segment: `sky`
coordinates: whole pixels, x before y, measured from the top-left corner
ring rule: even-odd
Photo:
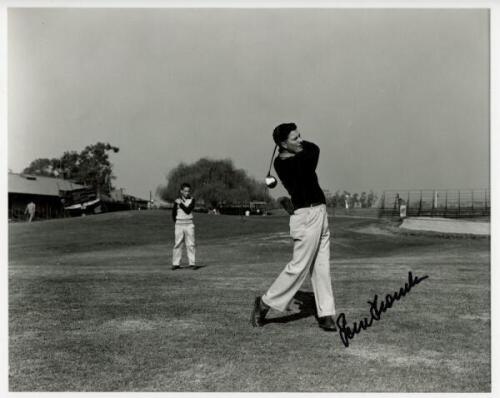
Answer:
[[[389,189],[481,189],[489,187],[489,12],[477,9],[79,9],[12,9],[8,9],[8,168],[18,173],[35,158],[56,157],[69,150],[80,151],[87,145],[102,141],[120,147],[119,153],[111,155],[117,187],[123,187],[127,193],[145,198],[161,184],[166,184],[166,174],[180,162],[191,163],[203,157],[232,159],[236,167],[263,181],[273,149],[272,130],[279,122],[296,122],[304,139],[317,143],[321,149],[318,173],[322,189],[356,192]],[[276,196],[284,192],[281,186],[273,191]]]

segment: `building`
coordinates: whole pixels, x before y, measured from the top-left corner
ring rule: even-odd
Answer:
[[[61,191],[70,191],[85,188],[84,186],[72,182],[72,181],[57,178],[22,174],[8,173],[8,214],[9,220],[23,220],[26,218],[24,214],[27,204],[31,201],[35,202],[36,208],[35,220],[40,218],[45,219],[60,217],[65,215],[63,204],[61,201]]]
[[[150,208],[150,203],[148,200],[140,198],[130,195],[124,195],[124,198],[125,202],[130,210],[146,210]]]

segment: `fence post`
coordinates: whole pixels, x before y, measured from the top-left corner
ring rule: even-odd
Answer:
[[[436,198],[436,190],[433,190],[432,204],[431,211],[431,217],[435,216],[434,215],[435,209],[436,202],[435,204]]]
[[[410,191],[408,191],[407,204],[406,203],[407,209],[407,215],[409,215],[410,207]]]
[[[458,217],[460,217],[461,206],[460,199],[460,192],[458,189]]]
[[[486,214],[487,210],[487,190],[485,190],[484,193],[484,199],[485,197],[484,204],[484,214]]]
[[[445,193],[445,208],[444,215],[446,218],[447,212],[447,196],[448,190],[446,190]]]
[[[422,189],[420,192],[420,198],[419,205],[418,216],[420,216],[422,205]]]
[[[471,193],[472,209],[472,213],[474,210],[474,192],[472,189]]]

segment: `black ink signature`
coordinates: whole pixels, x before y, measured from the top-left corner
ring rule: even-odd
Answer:
[[[392,294],[387,294],[384,301],[378,304],[378,295],[374,296],[373,301],[367,301],[370,306],[370,319],[365,318],[362,320],[353,323],[352,328],[346,325],[345,313],[340,313],[336,320],[336,321],[341,339],[346,348],[349,346],[349,340],[354,338],[355,335],[359,333],[362,329],[365,330],[371,326],[374,320],[376,321],[380,320],[380,315],[388,309],[392,307],[393,303],[397,301],[402,297],[409,293],[413,286],[428,278],[428,275],[418,278],[417,276],[413,277],[411,270],[408,275],[408,282],[397,291]]]

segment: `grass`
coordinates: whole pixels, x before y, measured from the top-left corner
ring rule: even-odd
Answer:
[[[288,217],[196,216],[197,261],[204,268],[170,271],[173,227],[169,212],[159,211],[110,213],[89,217],[9,225],[9,387],[11,391],[313,391],[487,392],[491,390],[490,353],[490,240],[399,233],[393,224],[380,220],[344,217],[332,218],[332,274],[337,311],[345,313],[349,324],[369,315],[367,300],[396,291],[407,281],[408,270],[419,276],[430,275],[368,329],[357,335],[345,349],[337,333],[327,333],[318,328],[312,310],[309,280],[302,288],[288,313],[270,313],[271,321],[262,328],[252,328],[248,322],[254,295],[263,293],[291,257],[292,243],[288,236]]]

